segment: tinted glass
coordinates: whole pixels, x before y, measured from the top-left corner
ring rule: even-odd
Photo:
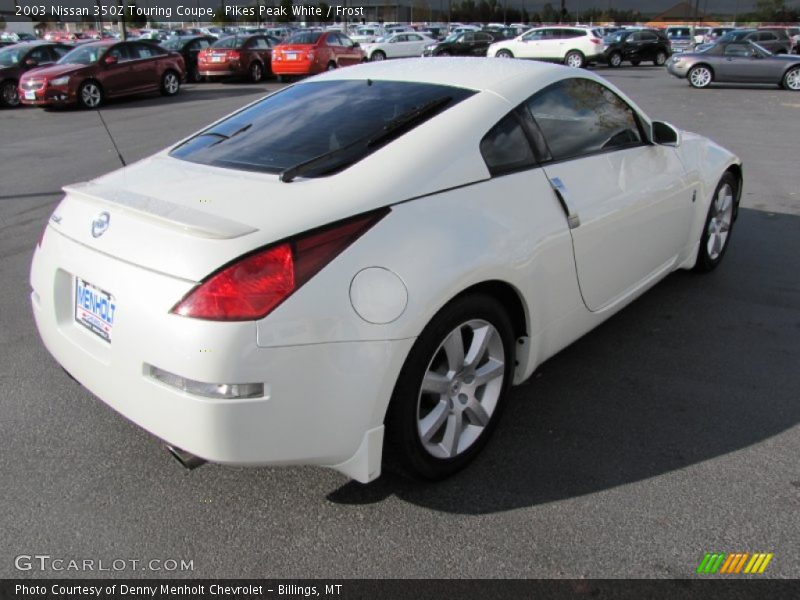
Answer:
[[[557,160],[575,157],[600,151],[641,143],[642,139],[636,118],[631,108],[607,88],[593,81],[575,78],[561,81],[534,95],[526,104],[544,136],[553,159]]]
[[[41,48],[41,47],[33,50],[26,59],[32,59],[36,61],[41,64],[42,63],[50,62],[52,60],[47,48]]]
[[[435,109],[422,115],[400,131],[406,131],[474,94],[471,90],[438,85],[407,82],[349,80],[345,81],[310,82],[286,88],[245,109],[192,138],[171,152],[172,156],[193,162],[243,170],[278,172],[324,154],[350,147],[356,148],[350,164],[373,152],[390,139],[368,145],[363,143],[385,132],[386,125],[396,125],[401,117],[407,117],[411,111],[436,103]]]
[[[751,57],[755,54],[754,49],[750,44],[744,44],[734,43],[726,46],[724,50],[724,55],[729,56],[747,57]]]
[[[495,175],[530,167],[536,164],[533,152],[524,131],[515,115],[511,113],[503,119],[486,134],[480,144],[480,150],[483,157],[491,174]]]
[[[316,44],[320,37],[324,34],[321,32],[315,32],[303,32],[295,34],[287,38],[283,43],[290,44]]]
[[[60,64],[79,64],[88,65],[96,62],[106,49],[106,46],[84,45],[78,47],[64,55],[58,62]]]
[[[641,32],[641,39],[644,41],[655,41],[658,39],[656,34],[655,34],[651,32]]]
[[[212,48],[231,49],[237,49],[242,47],[248,38],[239,36],[230,36],[228,37],[221,38],[210,45]]]
[[[248,43],[247,47],[251,49],[259,49],[261,50],[269,48],[269,44],[265,38],[255,38]]]

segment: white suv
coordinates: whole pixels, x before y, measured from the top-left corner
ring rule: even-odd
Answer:
[[[571,67],[582,67],[589,63],[601,60],[603,53],[603,42],[600,35],[592,28],[585,27],[555,26],[548,26],[531,29],[514,39],[501,41],[490,45],[487,51],[487,56],[502,58],[522,58],[562,62]]]

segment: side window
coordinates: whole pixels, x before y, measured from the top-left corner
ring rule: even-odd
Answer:
[[[482,155],[490,172],[493,176],[535,166],[536,162],[532,149],[517,116],[512,112],[495,125],[481,140],[480,149]]]
[[[131,59],[131,50],[127,44],[120,44],[110,49],[107,56],[113,56],[117,58],[118,62],[123,62]]]
[[[461,41],[465,43],[471,43],[475,41],[475,34],[472,32],[465,32]]]
[[[480,42],[492,42],[493,38],[489,34],[483,33],[476,33],[475,36],[476,40]]]
[[[138,44],[131,48],[132,52],[133,50],[131,58],[134,59],[138,58],[140,59],[144,59],[153,57],[157,55],[155,49],[146,44]]]
[[[628,41],[631,42],[638,42],[642,40],[642,36],[641,33],[637,32],[632,34],[628,37]]]
[[[747,44],[740,44],[730,44],[725,47],[724,54],[725,56],[748,57],[752,57],[754,53],[752,47]]]
[[[605,86],[587,79],[573,78],[555,83],[531,97],[525,104],[541,130],[553,159],[559,160],[577,157],[605,150],[610,150],[643,143],[643,138],[637,117],[629,106]]]
[[[72,49],[68,47],[62,46],[52,46],[51,51],[55,53],[56,61],[62,57]]]
[[[337,34],[335,33],[328,33],[326,41],[329,46],[337,46],[335,47],[341,46],[341,43]]]
[[[407,36],[407,41],[409,41],[418,42],[423,40],[423,38],[419,35],[415,34],[411,34]]]
[[[354,44],[350,38],[345,35],[339,34],[338,36],[341,45],[346,48],[352,48]]]
[[[641,35],[641,39],[644,41],[652,42],[658,40],[657,35],[651,32],[643,32],[639,35]]]
[[[32,50],[28,56],[28,59],[32,59],[36,61],[40,64],[48,62],[52,60],[46,48],[37,48]]]
[[[522,38],[523,41],[533,41],[538,40],[542,38],[542,30],[536,30],[525,34]]]

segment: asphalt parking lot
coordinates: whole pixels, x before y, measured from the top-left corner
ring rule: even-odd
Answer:
[[[211,465],[185,473],[154,438],[123,419],[67,377],[40,344],[30,312],[28,274],[33,247],[64,185],[97,176],[120,166],[112,145],[94,111],[0,110],[2,157],[0,164],[0,491],[0,577],[43,576],[14,568],[15,556],[41,554],[70,559],[193,560],[194,571],[172,573],[126,570],[125,576],[244,577],[692,577],[705,552],[774,552],[766,577],[797,577],[800,572],[800,280],[798,268],[800,252],[800,95],[768,87],[721,86],[697,91],[658,68],[599,69],[653,116],[708,136],[741,155],[745,165],[745,194],[731,246],[721,268],[707,276],[677,272],[605,324],[541,366],[526,384],[516,389],[492,442],[469,469],[439,485],[412,484],[389,474],[364,487],[332,471],[314,468],[224,468]],[[123,155],[130,162],[160,149],[278,85],[191,84],[175,99],[151,97],[114,102],[102,111]],[[44,575],[79,577],[87,573],[47,571]]]

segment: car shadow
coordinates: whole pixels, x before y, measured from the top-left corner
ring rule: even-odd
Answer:
[[[439,511],[464,514],[493,513],[581,496],[669,473],[758,444],[800,423],[798,351],[797,340],[800,330],[800,284],[797,277],[797,257],[800,253],[800,217],[742,209],[735,228],[748,234],[734,236],[725,260],[717,270],[705,276],[680,270],[598,328],[539,367],[531,380],[513,390],[495,435],[476,461],[458,475],[439,483],[412,482],[389,473],[368,485],[350,482],[328,494],[328,500],[338,504],[378,503],[391,496]]]

